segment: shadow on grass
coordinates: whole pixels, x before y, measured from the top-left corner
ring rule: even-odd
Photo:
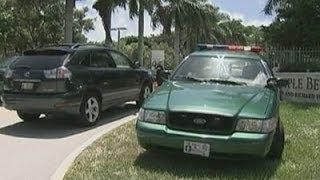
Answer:
[[[42,117],[39,121],[31,122],[20,122],[4,127],[0,128],[0,134],[18,137],[30,138],[45,139],[54,139],[63,138],[84,132],[115,121],[130,115],[134,114],[139,110],[135,104],[125,104],[121,106],[112,107],[102,113],[101,119],[96,126],[92,127],[83,127],[77,123],[77,119],[73,117],[63,117],[65,118],[57,117]]]
[[[320,105],[319,104],[311,103],[302,103],[292,102],[286,101],[282,101],[281,107],[282,106],[287,106],[291,107],[295,109],[306,110],[314,108],[320,108]]]
[[[237,178],[246,179],[267,179],[271,178],[279,165],[280,161],[276,160],[264,159],[239,160],[223,159],[210,159],[193,156],[185,155],[181,153],[153,152],[146,151],[138,156],[135,162],[135,166],[151,172],[167,173],[174,176],[186,178],[214,178],[233,179]]]

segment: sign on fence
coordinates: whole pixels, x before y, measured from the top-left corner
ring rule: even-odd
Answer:
[[[284,78],[289,80],[289,85],[285,87],[281,88],[281,98],[285,100],[294,101],[292,102],[313,103],[320,103],[320,73],[278,73],[277,72],[276,77]]]
[[[162,64],[160,65],[164,66],[165,54],[163,50],[152,50],[151,53],[151,63],[153,67],[156,64]]]

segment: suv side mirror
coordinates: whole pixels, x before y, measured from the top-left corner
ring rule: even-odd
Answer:
[[[267,80],[267,86],[270,87],[284,87],[288,85],[289,83],[290,82],[286,79],[276,78],[271,78]]]
[[[140,67],[141,65],[139,61],[135,61],[134,64],[136,67]]]

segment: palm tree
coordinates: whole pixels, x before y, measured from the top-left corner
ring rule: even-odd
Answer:
[[[155,12],[152,14],[153,24],[155,27],[160,23],[163,27],[163,35],[170,37],[172,25],[174,28],[174,39],[173,43],[175,54],[174,52],[175,57],[174,57],[176,65],[179,61],[180,57],[180,46],[182,29],[185,29],[191,25],[194,25],[203,21],[204,16],[205,7],[207,7],[206,0],[164,0],[164,2],[157,6]],[[171,44],[171,38],[168,38],[168,43]]]
[[[220,25],[224,30],[225,28],[226,36],[224,40],[224,43],[227,44],[246,44],[246,39],[245,28],[243,25],[241,20],[230,20],[225,22],[224,22]]]
[[[134,16],[138,16],[138,57],[137,57],[141,64],[142,65],[143,65],[143,61],[144,43],[144,13],[146,9],[151,15],[155,4],[161,3],[159,2],[162,0],[128,0],[129,7],[130,11],[130,18],[133,18]]]
[[[219,43],[220,41],[220,36],[222,36],[224,32],[220,26],[219,27],[219,23],[223,18],[223,14],[219,13],[219,9],[210,4],[201,4],[201,10],[199,14],[198,20],[196,19],[192,21],[190,21],[184,29],[185,29],[184,33],[185,39],[181,42],[184,43],[185,48],[184,49],[186,50],[185,54],[188,54],[196,48],[196,44],[200,42],[203,43]]]
[[[102,19],[103,24],[105,31],[106,38],[105,41],[105,45],[110,47],[112,46],[111,29],[111,25],[112,13],[115,9],[117,7],[121,7],[125,8],[126,6],[126,0],[98,0],[92,7],[98,11],[100,16]]]
[[[263,12],[264,10],[265,14],[271,15],[273,10],[274,10],[278,7],[285,4],[287,0],[268,0],[265,6]]]
[[[162,35],[165,37],[165,41],[169,44],[171,44],[172,43],[171,38],[172,33],[171,30],[173,22],[173,17],[171,8],[170,4],[164,4],[160,3],[156,5],[154,10],[151,15],[152,19],[151,17],[152,23],[154,28],[156,28],[160,25],[162,25],[163,29]]]

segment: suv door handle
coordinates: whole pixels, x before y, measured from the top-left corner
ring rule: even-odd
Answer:
[[[98,76],[104,75],[102,74],[104,73],[99,71],[94,73],[94,74]]]

